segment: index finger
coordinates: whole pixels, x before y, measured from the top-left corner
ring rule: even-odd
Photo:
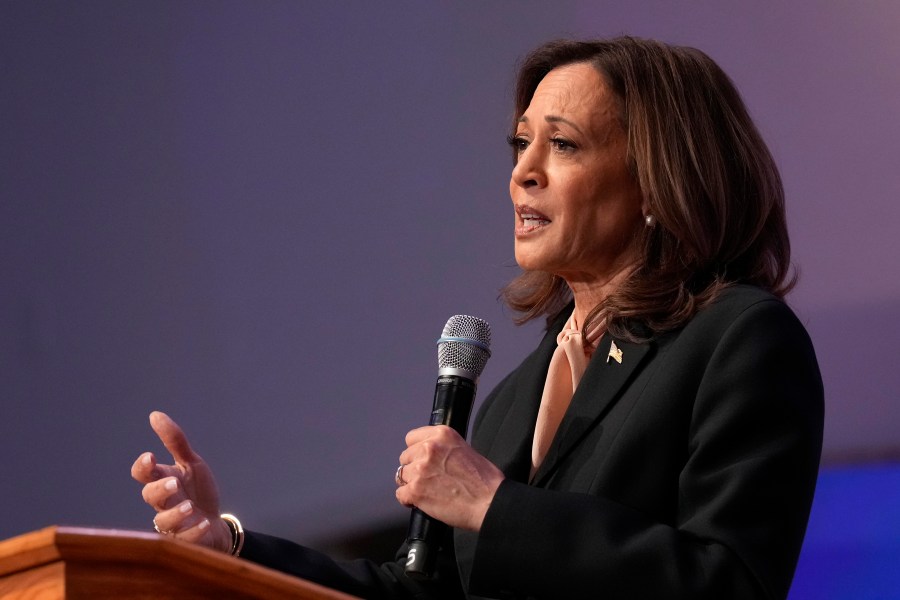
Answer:
[[[457,432],[448,426],[444,425],[428,425],[411,430],[407,433],[405,439],[407,446],[410,446],[425,440],[431,437],[446,434],[460,436]]]
[[[189,445],[187,438],[181,428],[165,413],[159,411],[155,411],[150,414],[150,422],[151,426],[163,444],[173,457],[177,463],[187,464],[193,462],[198,458],[196,454]]]

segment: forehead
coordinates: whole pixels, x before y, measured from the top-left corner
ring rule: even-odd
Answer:
[[[617,112],[617,103],[603,76],[589,63],[576,63],[555,68],[548,73],[537,86],[524,116],[528,117],[533,113],[549,114],[578,119],[586,123],[598,119],[606,120],[615,116]]]

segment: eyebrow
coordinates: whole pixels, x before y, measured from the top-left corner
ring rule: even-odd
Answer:
[[[563,117],[555,115],[547,115],[544,120],[549,123],[564,123],[570,126],[583,135],[583,132],[581,128],[573,122]],[[523,116],[518,119],[517,122],[522,123],[528,123],[528,118],[523,115]]]

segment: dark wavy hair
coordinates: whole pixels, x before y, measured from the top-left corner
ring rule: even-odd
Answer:
[[[555,67],[584,62],[596,68],[620,103],[622,126],[627,136],[627,163],[657,224],[641,228],[636,241],[638,260],[636,268],[613,293],[592,310],[583,326],[586,332],[603,319],[610,334],[637,342],[684,325],[696,312],[713,301],[723,289],[738,282],[759,286],[782,298],[793,286],[797,277],[791,270],[782,181],[773,159],[730,78],[706,54],[694,48],[673,46],[652,40],[622,37],[616,39],[584,41],[560,40],[544,44],[527,56],[518,72],[513,127],[526,110],[540,81]],[[522,273],[502,290],[501,299],[518,314],[516,321],[520,324],[545,315],[549,324],[571,301],[571,292],[562,277],[534,270]]]

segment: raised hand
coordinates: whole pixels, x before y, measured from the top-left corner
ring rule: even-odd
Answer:
[[[143,500],[157,512],[153,522],[160,532],[184,540],[227,552],[231,549],[232,541],[230,528],[219,516],[219,495],[213,474],[206,462],[193,451],[183,431],[167,414],[156,411],[150,414],[150,424],[174,460],[174,464],[159,464],[151,451],[141,454],[132,466],[131,473],[133,478],[144,485],[142,492]]]

